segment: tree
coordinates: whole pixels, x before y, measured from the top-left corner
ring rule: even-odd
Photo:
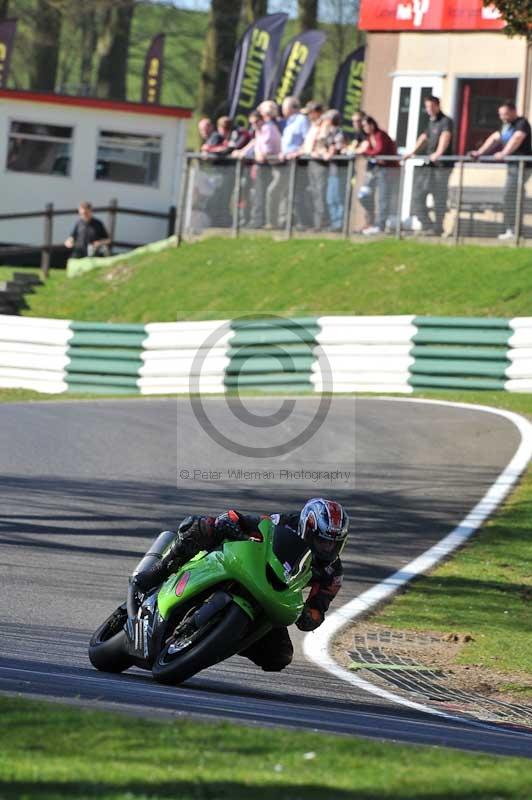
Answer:
[[[212,0],[207,33],[204,47],[200,80],[199,97],[199,112],[210,117],[218,115],[225,101],[229,76],[237,43],[237,32],[242,10],[242,0]]]
[[[132,19],[134,11],[135,0],[116,0],[107,4],[104,10],[102,20],[102,27],[99,34],[96,48],[99,59],[96,88],[96,94],[100,97],[118,99],[126,99],[127,62]]]
[[[318,0],[298,0],[298,30],[301,31],[318,28]]]
[[[318,28],[318,0],[298,0],[298,16],[297,20],[299,32]],[[315,69],[313,69],[302,95],[301,100],[305,102],[312,98],[314,94]]]
[[[532,13],[531,0],[483,0],[484,6],[490,6],[494,5],[499,11],[506,22],[505,33],[510,36],[524,36],[528,42],[532,42]]]
[[[251,24],[258,19],[264,16],[268,13],[268,0],[244,0],[243,7],[244,19],[247,24]]]
[[[53,92],[55,88],[59,55],[59,46],[61,27],[61,12],[50,0],[38,0],[33,14],[33,26],[34,34],[29,66],[30,86],[31,90],[49,91]]]
[[[359,12],[359,3],[354,0],[321,0],[320,11],[322,18],[328,22],[326,49],[337,70],[349,52],[358,47],[361,41],[361,34],[356,26]]]
[[[0,0],[0,21],[1,19],[5,19],[8,17],[9,13],[9,0]]]
[[[91,93],[93,77],[93,59],[96,48],[98,35],[94,3],[85,2],[79,14],[80,48],[80,55],[79,78],[81,93],[89,94]]]

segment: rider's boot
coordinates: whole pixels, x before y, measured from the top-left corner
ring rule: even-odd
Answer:
[[[166,531],[160,534],[150,549],[138,565],[130,579],[141,592],[145,593],[150,591],[163,583],[170,575],[204,548],[205,529],[207,524],[210,524],[210,518],[193,517],[189,516],[182,521],[177,532]]]

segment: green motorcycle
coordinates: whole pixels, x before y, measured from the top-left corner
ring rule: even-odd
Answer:
[[[255,534],[245,541],[227,541],[217,550],[199,553],[165,581],[161,587],[143,596],[130,581],[127,600],[94,632],[89,645],[89,660],[98,670],[120,673],[133,665],[150,670],[157,681],[166,684],[179,684],[204,669],[245,650],[274,627],[289,626],[297,620],[304,606],[303,589],[308,585],[311,574],[311,553],[306,543],[291,530],[266,518],[261,521]],[[168,531],[161,534],[137,567],[134,574],[141,572],[163,556],[175,535]]]

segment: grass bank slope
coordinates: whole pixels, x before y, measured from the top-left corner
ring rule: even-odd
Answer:
[[[28,298],[30,315],[88,320],[136,322],[229,318],[249,314],[273,313],[299,316],[335,314],[417,314],[515,316],[531,314],[532,294],[530,275],[532,253],[526,249],[492,248],[473,246],[453,247],[412,242],[383,241],[365,244],[342,241],[306,240],[276,242],[269,239],[230,240],[213,238],[154,255],[129,259],[108,269],[96,271],[68,280],[63,272],[54,272],[47,285]]]

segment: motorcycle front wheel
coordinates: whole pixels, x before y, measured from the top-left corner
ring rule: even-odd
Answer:
[[[89,658],[93,666],[100,671],[115,673],[120,673],[132,666],[134,662],[127,651],[127,637],[123,628],[127,620],[127,611],[126,604],[121,604],[95,632],[90,640],[88,652]]]
[[[238,652],[240,642],[245,638],[251,622],[249,617],[237,603],[231,602],[213,617],[209,618],[201,627],[195,629],[192,623],[193,612],[198,610],[199,606],[191,609],[175,623],[152,667],[153,676],[160,683],[174,685],[181,683],[200,671],[221,661]]]

